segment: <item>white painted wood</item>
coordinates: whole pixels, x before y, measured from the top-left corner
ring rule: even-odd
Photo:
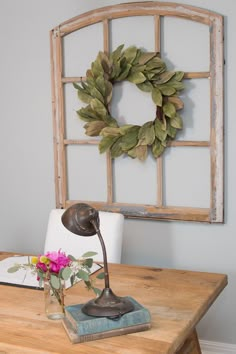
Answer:
[[[236,345],[227,343],[217,342],[210,341],[200,340],[200,345],[202,350],[202,354],[236,354]]]

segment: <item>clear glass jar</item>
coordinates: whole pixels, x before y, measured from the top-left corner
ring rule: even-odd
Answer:
[[[51,287],[50,283],[46,280],[44,283],[44,287],[45,307],[45,311],[48,318],[54,320],[58,320],[63,318],[65,314],[64,307],[64,283],[62,282],[60,289],[57,290]]]

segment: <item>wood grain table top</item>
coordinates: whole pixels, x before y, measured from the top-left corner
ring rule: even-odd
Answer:
[[[135,333],[83,343],[71,344],[61,322],[47,319],[44,310],[44,295],[43,291],[12,286],[0,285],[0,354],[26,354],[30,353],[41,354],[57,353],[64,354],[71,354],[75,353],[86,354],[170,354],[176,352],[190,335],[200,320],[227,284],[227,276],[223,274],[210,273],[127,265],[110,264],[109,268],[111,288],[117,296],[131,296],[144,306],[148,308],[151,314],[152,326],[151,330]],[[65,301],[66,305],[84,303],[94,297],[84,286],[82,282],[66,291]],[[96,286],[103,288],[103,280],[96,280]],[[0,259],[6,258],[6,254],[0,252]]]

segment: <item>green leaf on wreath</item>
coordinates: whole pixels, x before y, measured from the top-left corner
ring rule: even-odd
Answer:
[[[139,64],[141,65],[145,64],[150,61],[150,60],[156,56],[156,52],[144,52],[140,54],[139,60]]]
[[[111,147],[115,142],[118,138],[119,137],[115,137],[107,136],[108,137],[103,137],[100,142],[99,145],[99,151],[100,153],[104,153],[106,151],[111,148]]]
[[[152,153],[154,157],[154,158],[158,158],[163,152],[164,151],[164,147],[158,139],[155,139],[154,144],[152,146]]]
[[[146,78],[145,75],[141,72],[138,72],[134,73],[128,76],[127,80],[135,84],[139,84],[144,82],[145,80],[146,82]]]
[[[151,92],[153,88],[153,87],[150,81],[149,82],[148,80],[144,82],[136,85],[141,91],[147,92]]]
[[[157,120],[156,118],[155,123],[155,136],[161,141],[165,141],[165,140],[167,136],[167,131],[165,130],[163,130],[163,125],[158,118]]]
[[[98,136],[103,128],[106,127],[106,123],[103,121],[91,121],[93,122],[89,122],[84,125],[85,130],[85,134],[89,136]]]
[[[132,63],[136,57],[137,53],[137,48],[133,46],[132,46],[128,48],[123,52],[123,55],[126,59],[128,63]]]
[[[151,121],[152,122],[147,122],[142,126],[141,127],[139,131],[138,138],[139,139],[138,146],[143,145],[150,145],[154,142],[155,138],[155,134],[153,122]]]
[[[121,56],[122,51],[124,47],[124,44],[123,44],[119,46],[111,53],[110,54],[110,59],[114,60],[112,61],[114,62],[118,61],[118,60]]]
[[[157,88],[154,87],[152,90],[152,99],[155,104],[160,107],[162,107],[162,96],[161,91]]]
[[[97,98],[93,98],[90,103],[92,109],[99,114],[99,115],[104,116],[107,114],[107,111],[105,107],[102,102],[100,102]]]
[[[177,129],[182,129],[183,125],[183,122],[181,116],[177,115],[172,119],[171,118],[170,125],[173,127]]]
[[[172,102],[168,102],[164,104],[163,107],[163,111],[166,116],[170,118],[174,118],[176,114],[176,109],[174,105],[175,104],[170,103]]]

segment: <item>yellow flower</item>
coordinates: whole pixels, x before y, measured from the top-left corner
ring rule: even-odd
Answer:
[[[32,257],[31,258],[31,264],[35,265],[35,263],[36,265],[38,261],[38,257],[34,256]]]
[[[48,258],[43,255],[40,257],[40,262],[46,264],[48,264],[50,262]]]

